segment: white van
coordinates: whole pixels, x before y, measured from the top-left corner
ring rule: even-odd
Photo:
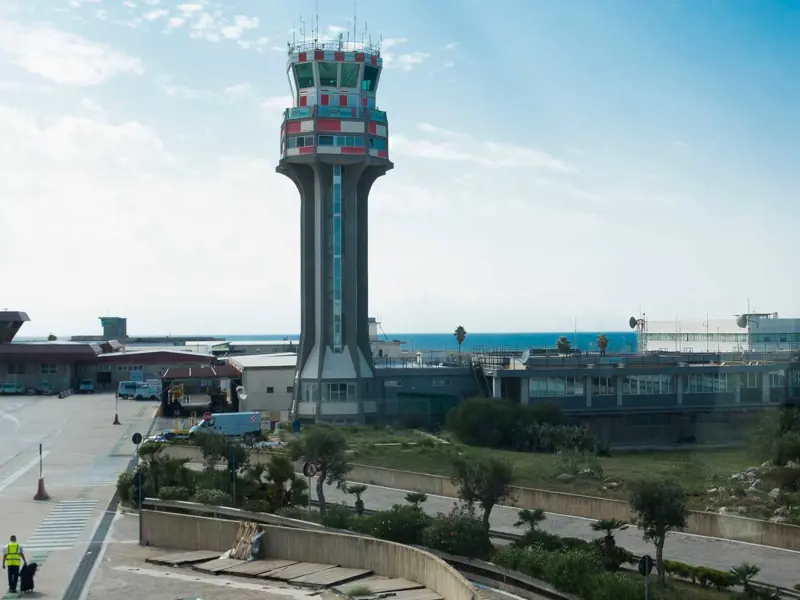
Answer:
[[[160,391],[157,387],[150,383],[129,381],[119,383],[117,394],[120,398],[125,399],[132,398],[138,400],[159,400],[160,396]]]

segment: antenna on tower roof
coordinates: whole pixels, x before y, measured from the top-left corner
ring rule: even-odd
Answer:
[[[355,45],[357,34],[357,0],[354,0],[354,5],[353,12],[354,10],[353,19],[353,41]],[[348,38],[349,36],[349,31],[348,33]]]
[[[301,25],[301,30],[300,32],[303,39],[303,43],[305,46],[306,38],[305,23],[304,18],[300,17],[299,21]]]
[[[319,38],[319,0],[316,0],[316,4],[315,25],[315,33],[314,37],[315,45]]]

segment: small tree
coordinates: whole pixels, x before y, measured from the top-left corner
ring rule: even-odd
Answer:
[[[355,511],[357,515],[362,515],[364,511],[364,503],[361,497],[362,494],[367,490],[367,486],[362,484],[355,484],[347,487],[346,490],[347,493],[356,496],[355,507]]]
[[[421,508],[421,504],[427,501],[427,496],[425,493],[415,492],[410,492],[405,495],[405,500],[410,504],[416,508]]]
[[[609,340],[605,334],[600,334],[597,338],[596,342],[601,355],[601,356],[605,356],[609,344]]]
[[[615,519],[602,519],[591,524],[592,531],[604,532],[603,543],[607,552],[609,552],[617,545],[614,537],[614,532],[618,530],[623,530],[628,526],[625,522]]]
[[[544,510],[540,508],[533,509],[535,510],[524,509],[518,512],[518,520],[514,523],[514,527],[528,526],[529,532],[533,532],[537,531],[540,523],[546,520],[546,514]]]
[[[459,362],[461,357],[461,349],[467,335],[467,332],[463,326],[459,325],[455,330],[453,335],[456,339],[458,345],[459,357]]]
[[[56,336],[52,333],[51,332],[48,336],[47,340],[52,342],[53,341],[57,341],[57,336]]]
[[[633,492],[630,503],[636,518],[636,523],[643,532],[645,540],[653,542],[656,547],[656,564],[659,582],[665,585],[665,577],[663,555],[663,550],[666,537],[669,532],[675,530],[682,530],[686,527],[689,513],[685,491],[677,481],[648,481],[639,484]]]
[[[477,501],[483,507],[483,526],[488,530],[491,511],[495,505],[511,497],[514,474],[512,465],[506,460],[491,457],[487,459],[469,460],[458,458],[454,463],[454,473],[452,480],[459,488],[458,493],[460,498],[471,506]]]
[[[335,483],[338,489],[344,489],[346,485],[345,477],[350,468],[346,459],[347,442],[343,434],[338,430],[329,426],[318,425],[305,428],[300,436],[291,441],[288,446],[289,457],[293,460],[303,459],[307,462],[316,464],[318,469],[316,488],[320,511],[324,515],[326,508],[326,504],[324,492],[324,484],[331,485]]]
[[[571,353],[571,343],[566,336],[560,336],[556,343],[557,351],[561,354],[567,355]]]
[[[753,591],[752,585],[752,580],[761,572],[761,568],[756,565],[745,562],[740,565],[732,568],[729,571],[731,577],[737,584],[741,585],[746,595],[751,596]]]

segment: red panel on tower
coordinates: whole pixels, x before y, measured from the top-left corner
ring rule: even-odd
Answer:
[[[314,152],[315,148],[312,146],[306,146],[298,149],[300,155],[309,154],[315,153]]]
[[[291,121],[287,123],[287,131],[289,134],[300,133],[301,131],[301,125],[300,121]]]
[[[362,53],[356,52],[355,55],[354,59],[356,63],[360,63],[365,61],[365,57],[364,53]]]
[[[339,97],[339,106],[341,107],[345,107],[347,106],[348,98],[346,94],[341,94]]]
[[[378,153],[378,157],[381,158],[388,158],[388,152],[383,150],[379,150]]]
[[[341,132],[341,121],[336,119],[318,119],[316,124],[316,128],[318,131],[333,132]]]
[[[370,121],[368,125],[368,130],[370,134],[376,134],[376,123],[372,121]]]
[[[361,101],[362,107],[367,107],[368,104],[368,100],[366,96],[362,96],[362,103]]]
[[[334,60],[338,62],[343,62],[344,60],[344,52],[334,52]]]
[[[366,148],[362,147],[341,147],[341,154],[366,154]]]
[[[320,94],[320,105],[325,106],[329,105],[329,95],[327,94]]]
[[[299,106],[306,106],[307,104],[307,97],[305,96],[300,96],[299,101]]]
[[[370,58],[370,64],[373,66],[377,66],[377,56],[373,55],[371,55]]]
[[[298,55],[298,62],[306,62],[307,60],[307,53],[305,52],[300,52]]]
[[[318,50],[314,52],[314,59],[317,60],[324,60],[324,51],[320,51]]]

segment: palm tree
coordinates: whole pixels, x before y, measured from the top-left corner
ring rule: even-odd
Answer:
[[[752,589],[751,587],[752,579],[760,573],[761,567],[745,562],[738,566],[731,568],[729,572],[733,579],[742,586],[745,594],[750,595]]]
[[[618,530],[623,530],[628,527],[625,522],[615,519],[602,519],[591,524],[592,531],[603,532],[606,534],[604,535],[603,542],[607,552],[616,546],[614,535],[614,532]]]
[[[600,334],[597,338],[597,344],[599,351],[600,349],[601,356],[605,356],[609,343],[608,337],[604,334]]]
[[[571,344],[569,340],[566,336],[560,336],[556,343],[557,351],[561,354],[570,354],[571,350]]]
[[[461,356],[461,349],[467,335],[467,332],[463,326],[459,325],[455,330],[453,334],[458,344],[459,358],[459,363]]]
[[[544,510],[540,508],[533,509],[535,510],[523,509],[518,514],[518,520],[514,523],[514,527],[519,527],[526,526],[529,528],[529,532],[535,532],[537,529],[539,524],[547,518]]]

